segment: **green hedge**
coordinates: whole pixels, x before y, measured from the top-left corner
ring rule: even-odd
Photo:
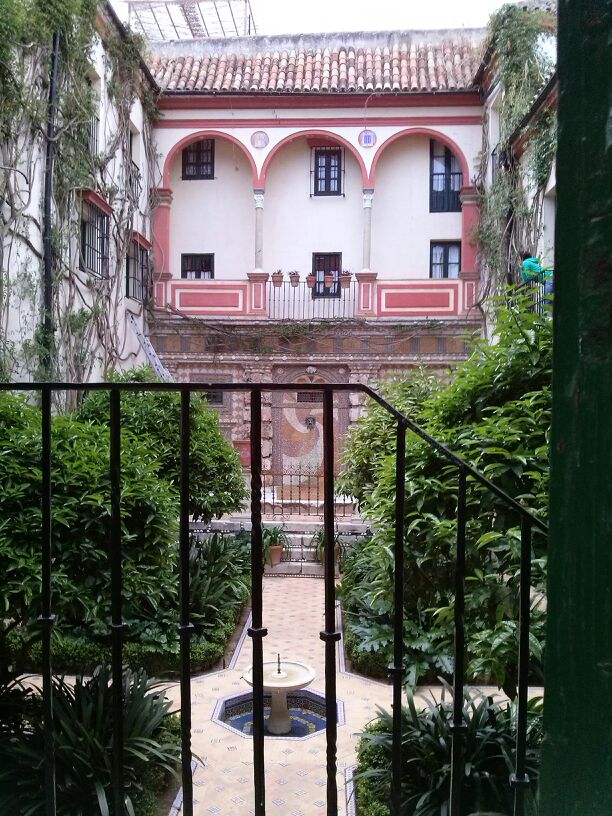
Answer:
[[[500,308],[495,345],[480,343],[449,385],[437,389],[421,379],[391,386],[399,405],[436,438],[541,517],[546,518],[549,474],[548,441],[551,413],[552,320],[524,309]],[[406,463],[404,610],[404,636],[407,676],[409,684],[452,672],[455,556],[458,470],[421,439],[408,432]],[[395,437],[390,420],[374,405],[350,435],[339,490],[357,497],[362,515],[376,532],[370,540],[359,542],[344,557],[341,596],[348,642],[359,670],[376,673],[391,660],[393,637],[393,557],[395,526]],[[500,499],[472,479],[467,480],[466,626],[469,679],[497,683],[511,696],[515,695],[517,671],[517,635],[520,540],[517,517]],[[535,667],[532,679],[539,680],[544,638],[544,610],[533,609],[532,659]],[[534,529],[533,586],[545,593],[546,542],[544,536]]]

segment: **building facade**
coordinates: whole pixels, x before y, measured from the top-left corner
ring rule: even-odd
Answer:
[[[59,50],[54,103],[55,128],[52,137],[54,157],[49,220],[45,214],[46,131],[49,118],[49,92],[46,78],[50,69],[48,44],[15,49],[15,93],[19,95],[12,130],[3,132],[0,190],[2,203],[1,240],[2,375],[7,379],[25,380],[46,377],[80,383],[103,378],[109,371],[124,369],[145,362],[146,308],[150,276],[149,259],[151,245],[150,188],[154,182],[152,171],[155,159],[150,111],[143,102],[147,94],[154,95],[154,83],[144,62],[134,63],[130,37],[107,3],[100,3],[89,25],[83,18],[76,21],[64,48]],[[51,305],[49,317],[52,331],[46,364],[41,334],[44,323],[44,237],[47,219],[51,226]],[[74,53],[80,34],[85,52]]]
[[[179,381],[376,382],[423,364],[443,373],[465,358],[467,336],[479,331],[477,250],[471,236],[478,217],[474,180],[481,141],[482,111],[478,88],[473,84],[483,31],[446,31],[277,37],[156,44],[151,70],[162,91],[154,133],[161,164],[153,231],[155,313],[151,338],[164,363]],[[295,393],[285,404],[269,399],[264,457],[271,471],[320,464],[320,406],[297,403]],[[241,396],[229,393],[217,398],[226,431],[238,445],[247,438],[246,407]],[[340,432],[359,416],[359,405],[348,400],[337,407]]]

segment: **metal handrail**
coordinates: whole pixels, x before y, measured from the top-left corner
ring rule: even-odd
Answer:
[[[334,540],[335,536],[333,395],[349,391],[367,394],[396,419],[394,587],[394,633],[393,664],[388,669],[393,681],[393,711],[392,810],[399,816],[402,766],[402,696],[404,676],[403,604],[406,450],[406,430],[415,433],[457,468],[458,490],[454,620],[455,627],[450,816],[460,816],[465,762],[463,702],[465,642],[464,617],[467,476],[474,478],[519,515],[521,540],[519,624],[519,653],[516,760],[511,782],[515,792],[514,816],[524,816],[524,794],[529,782],[526,765],[532,527],[547,533],[547,524],[394,407],[375,390],[362,384],[298,383],[96,383],[0,383],[0,391],[38,391],[41,395],[42,419],[42,570],[42,600],[41,607],[43,703],[47,816],[56,816],[52,703],[51,633],[54,621],[51,590],[52,556],[51,404],[53,391],[109,391],[110,403],[111,538],[110,542],[113,705],[114,750],[112,765],[113,799],[117,815],[124,812],[124,785],[122,743],[122,654],[125,625],[122,616],[121,500],[121,393],[134,391],[173,392],[181,394],[179,565],[179,613],[181,717],[181,758],[184,816],[193,816],[191,727],[190,639],[194,629],[189,617],[189,531],[190,394],[214,390],[251,392],[251,552],[252,624],[247,631],[253,642],[253,743],[255,815],[265,816],[264,709],[263,686],[263,639],[268,633],[263,624],[262,459],[262,393],[276,391],[323,391],[323,422],[325,625],[320,635],[325,644],[325,669],[327,768],[327,816],[338,816],[337,766],[336,645],[342,634],[336,629]]]

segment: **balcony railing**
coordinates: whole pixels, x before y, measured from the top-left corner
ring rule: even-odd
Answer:
[[[319,294],[314,298],[315,288],[310,288],[303,280],[294,286],[288,281],[283,281],[280,286],[276,286],[272,280],[268,284],[268,316],[273,319],[288,320],[349,319],[355,317],[357,309],[357,302],[358,288],[356,282],[352,281],[346,286],[338,285],[337,294],[327,296]]]
[[[123,760],[122,682],[123,663],[123,575],[121,505],[121,395],[129,391],[179,392],[181,396],[180,433],[180,510],[179,543],[180,586],[179,617],[183,816],[193,816],[194,793],[192,780],[190,642],[193,626],[190,622],[189,561],[190,539],[189,497],[191,393],[238,390],[250,394],[251,492],[252,543],[251,548],[252,620],[248,632],[253,644],[253,775],[255,816],[266,816],[265,781],[263,639],[267,634],[263,619],[262,472],[262,392],[321,391],[323,399],[323,495],[325,590],[324,617],[325,683],[327,816],[338,815],[337,754],[336,644],[342,637],[336,627],[334,453],[334,396],[343,392],[358,392],[372,398],[394,419],[396,440],[394,562],[394,641],[393,664],[389,669],[393,684],[392,777],[391,802],[393,814],[400,814],[402,778],[402,706],[406,669],[404,663],[404,596],[406,441],[407,431],[416,434],[442,458],[441,468],[455,468],[457,488],[454,624],[454,698],[449,816],[460,816],[464,797],[465,723],[463,708],[465,674],[464,587],[466,574],[467,480],[480,483],[520,520],[520,599],[515,763],[511,781],[514,792],[514,816],[525,815],[525,793],[529,783],[526,767],[531,589],[532,529],[548,532],[545,523],[392,406],[370,387],[356,384],[202,383],[154,383],[76,384],[72,383],[0,384],[1,391],[36,392],[42,408],[41,501],[41,601],[43,712],[47,816],[55,816],[55,750],[51,646],[54,618],[52,606],[52,581],[56,556],[52,550],[52,398],[55,391],[100,390],[108,392],[110,403],[110,440],[109,463],[111,502],[111,534],[109,543],[112,613],[109,629],[112,637],[113,725],[112,787],[115,816],[125,815]]]

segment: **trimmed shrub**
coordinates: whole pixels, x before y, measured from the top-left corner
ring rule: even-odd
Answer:
[[[226,513],[240,510],[247,495],[246,486],[238,455],[230,443],[222,436],[217,413],[208,407],[205,398],[197,394],[191,394],[190,459],[190,512],[195,520],[209,521]],[[136,391],[121,393],[121,425],[135,436],[147,441],[159,462],[161,475],[175,485],[179,485],[180,463],[180,423],[181,399],[178,393]],[[96,391],[88,394],[83,401],[79,414],[81,420],[105,425],[109,423],[109,398],[107,393]],[[125,372],[112,378],[118,382],[152,382],[156,380],[153,370],[145,366]]]
[[[478,344],[472,357],[459,369],[453,382],[425,399],[415,399],[413,384],[393,386],[413,405],[418,421],[428,432],[541,517],[546,516],[549,472],[548,448],[551,408],[552,325],[549,317],[505,307],[500,310],[496,345]],[[405,525],[405,640],[408,683],[452,671],[455,554],[458,469],[410,431],[407,435]],[[384,663],[391,662],[393,607],[393,559],[395,504],[395,434],[377,420],[381,411],[375,406],[350,436],[340,490],[358,497],[362,513],[376,532],[370,541],[358,542],[344,558],[341,594],[347,630],[358,645],[358,656],[380,651]],[[515,696],[520,538],[516,514],[479,483],[467,479],[466,628],[470,677],[499,683],[510,697]],[[533,586],[543,594],[545,587],[546,541],[534,530]],[[542,603],[533,609],[532,655],[538,674],[544,635]]]

